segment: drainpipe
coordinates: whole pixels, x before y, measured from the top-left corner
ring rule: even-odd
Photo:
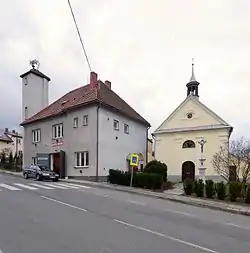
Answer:
[[[99,177],[98,173],[99,161],[99,110],[100,106],[98,102],[97,109],[97,130],[96,139],[97,137],[96,144],[96,182],[98,182],[98,177]]]
[[[149,127],[147,127],[146,134],[146,163],[145,166],[148,162],[148,133]]]

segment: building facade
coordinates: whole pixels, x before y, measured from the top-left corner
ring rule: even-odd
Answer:
[[[229,139],[233,129],[230,125],[202,103],[199,99],[198,87],[199,85],[195,78],[192,65],[192,76],[189,83],[187,85],[187,97],[177,108],[156,130],[153,134],[155,141],[155,158],[167,164],[168,168],[168,175],[170,180],[179,181],[183,180],[187,177],[191,177],[193,179],[199,176],[199,162],[201,151],[199,141],[203,139],[206,141],[204,148],[205,165],[206,169],[205,173],[208,178],[218,179],[219,177],[215,172],[212,163],[214,154],[219,151],[221,146],[229,143]]]
[[[11,130],[11,131],[7,128],[3,129],[0,129],[0,152],[4,152],[7,157],[12,151],[13,156],[22,154],[23,148],[23,137],[21,134],[14,130]]]
[[[92,71],[89,84],[72,91],[67,94],[22,123],[24,130],[24,164],[36,163],[45,164],[53,170],[59,172],[61,177],[77,177],[99,179],[106,178],[109,169],[128,169],[128,153],[142,153],[146,164],[147,150],[147,137],[150,124],[137,113],[111,89],[111,84],[108,80],[104,83],[97,79],[97,75]]]

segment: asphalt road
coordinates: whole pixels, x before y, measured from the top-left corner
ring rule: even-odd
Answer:
[[[88,188],[81,186],[73,186],[66,183],[50,183],[38,182],[0,174],[0,252],[7,253],[90,253],[182,253],[214,252],[227,253],[233,252],[250,253],[250,218],[248,217],[190,206],[158,199],[98,188]]]

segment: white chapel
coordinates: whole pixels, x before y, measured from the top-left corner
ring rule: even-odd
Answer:
[[[187,90],[187,97],[155,131],[152,135],[153,135],[155,142],[155,159],[159,160],[167,164],[168,170],[168,179],[172,181],[182,181],[186,178],[200,178],[202,165],[206,179],[217,179],[218,177],[213,168],[212,161],[214,154],[219,151],[220,147],[229,143],[229,139],[234,127],[230,126],[230,125],[200,101],[199,96],[199,83],[196,79],[194,73],[194,64],[192,64],[192,73],[190,81],[186,84]],[[205,143],[201,149],[201,141]],[[203,157],[203,162],[201,162],[201,157]]]

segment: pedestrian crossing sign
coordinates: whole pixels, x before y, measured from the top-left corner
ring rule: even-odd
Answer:
[[[139,156],[136,154],[131,154],[130,161],[130,166],[138,166],[139,160]]]

